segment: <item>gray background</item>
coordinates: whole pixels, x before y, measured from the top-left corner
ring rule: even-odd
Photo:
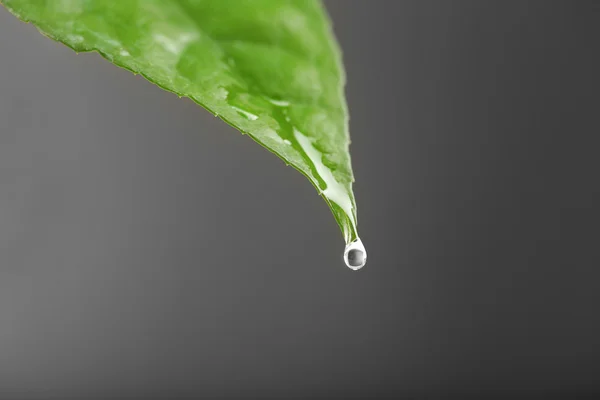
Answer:
[[[600,3],[593,1],[337,1],[326,2],[345,53],[360,231],[369,252],[369,264],[359,272],[348,271],[341,259],[344,242],[326,205],[303,176],[190,101],[169,94],[94,55],[76,55],[0,9],[0,398],[116,397],[385,397],[521,396],[600,393],[599,177],[598,142]]]

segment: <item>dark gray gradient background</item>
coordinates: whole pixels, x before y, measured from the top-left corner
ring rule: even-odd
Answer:
[[[369,252],[368,266],[355,273],[342,263],[343,241],[329,209],[305,178],[259,146],[191,102],[168,93],[94,55],[78,55],[0,10],[0,399],[98,398],[247,397],[489,397],[600,393],[599,156],[599,79],[600,1],[346,1],[326,2],[344,51],[360,231]]]

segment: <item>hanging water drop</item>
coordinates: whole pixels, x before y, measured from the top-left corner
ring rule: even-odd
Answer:
[[[346,264],[350,269],[355,270],[361,269],[366,263],[367,257],[366,250],[359,237],[357,239],[346,246],[344,253],[344,260]]]

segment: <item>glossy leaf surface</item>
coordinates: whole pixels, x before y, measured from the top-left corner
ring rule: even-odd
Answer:
[[[314,184],[331,208],[347,243],[356,239],[356,208],[352,188],[353,179],[348,148],[348,116],[343,90],[345,79],[339,50],[331,31],[330,23],[321,3],[317,0],[0,0],[14,14],[22,20],[34,24],[41,32],[79,52],[96,51],[114,64],[140,74],[162,88],[193,100],[274,153],[301,172]]]

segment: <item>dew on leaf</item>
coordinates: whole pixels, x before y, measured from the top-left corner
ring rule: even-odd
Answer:
[[[230,106],[233,108],[241,115],[247,119],[253,121],[258,119],[259,117],[256,115],[240,108],[234,106]]]

